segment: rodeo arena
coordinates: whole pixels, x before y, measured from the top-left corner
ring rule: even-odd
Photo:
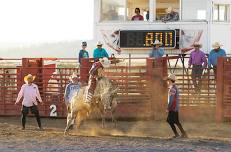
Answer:
[[[83,151],[133,151],[166,152],[170,151],[231,152],[231,42],[229,38],[231,34],[231,0],[98,0],[94,0],[94,41],[81,41],[81,45],[76,50],[77,58],[56,58],[50,57],[0,58],[0,152],[60,152]]]

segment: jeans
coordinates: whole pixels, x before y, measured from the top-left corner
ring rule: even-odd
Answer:
[[[26,116],[28,115],[29,111],[30,110],[32,114],[34,114],[36,118],[39,128],[41,128],[41,124],[40,117],[38,109],[36,105],[30,106],[32,107],[27,107],[23,105],[21,112],[22,113],[21,118],[22,127],[25,128],[26,120]]]
[[[192,71],[192,75],[191,75],[193,83],[195,90],[196,91],[200,91],[201,89],[202,81],[202,77],[203,69],[202,65],[193,65]]]

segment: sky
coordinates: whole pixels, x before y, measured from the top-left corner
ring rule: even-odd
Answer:
[[[9,45],[20,44],[32,44],[65,41],[85,40],[89,40],[93,38],[93,0],[28,0],[0,0],[0,47],[8,47]]]

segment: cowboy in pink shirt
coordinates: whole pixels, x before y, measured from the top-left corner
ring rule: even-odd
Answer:
[[[37,103],[36,98],[38,99],[41,104],[43,104],[38,88],[38,87],[36,84],[32,83],[36,77],[29,74],[23,78],[26,83],[22,85],[21,89],[16,100],[15,104],[19,103],[20,100],[23,96],[22,107],[22,111],[21,109],[22,115],[21,120],[22,126],[22,130],[24,130],[25,129],[26,117],[29,112],[29,109],[35,116],[40,130],[41,128],[42,130],[41,123],[38,108],[37,109],[38,101]]]

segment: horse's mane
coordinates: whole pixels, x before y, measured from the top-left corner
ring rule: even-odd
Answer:
[[[94,95],[102,95],[103,93],[107,93],[116,89],[117,88],[117,84],[106,77],[102,77],[98,80]],[[80,99],[84,99],[86,95],[88,87],[89,86],[84,86],[80,88],[79,92],[76,92],[75,97],[76,98]]]

